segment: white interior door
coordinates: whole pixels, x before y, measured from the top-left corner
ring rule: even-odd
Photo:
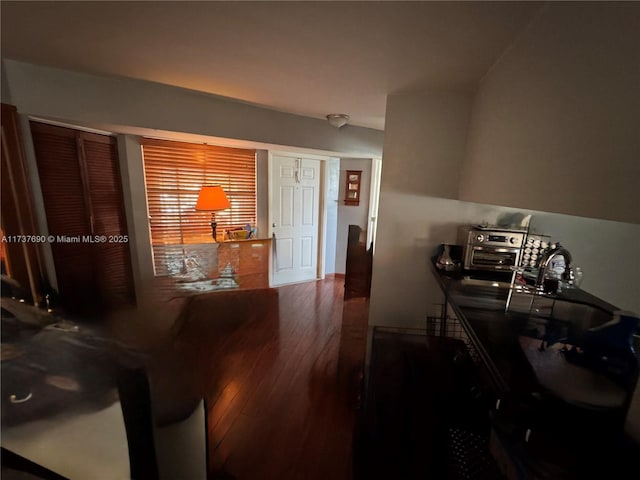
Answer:
[[[317,279],[320,187],[320,160],[279,155],[272,155],[271,160],[270,207],[270,216],[271,230],[274,237],[273,255],[272,284],[277,285]]]

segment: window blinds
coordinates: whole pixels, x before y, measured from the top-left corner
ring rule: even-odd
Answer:
[[[156,246],[211,243],[210,212],[194,210],[201,186],[216,184],[222,186],[231,204],[231,208],[216,213],[217,228],[219,232],[225,229],[242,226],[256,221],[256,150],[142,138],[146,188],[152,244],[156,252]],[[156,258],[156,271],[160,267]]]

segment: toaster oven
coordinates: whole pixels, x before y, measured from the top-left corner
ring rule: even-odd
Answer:
[[[463,246],[463,263],[464,269],[469,270],[510,271],[512,267],[521,265],[522,250],[526,237],[526,230],[510,228],[477,226],[460,227],[458,243]]]

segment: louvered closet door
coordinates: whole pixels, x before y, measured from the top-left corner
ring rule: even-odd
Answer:
[[[57,238],[51,245],[61,303],[70,312],[84,314],[100,314],[133,303],[133,287],[128,243],[91,243],[83,237],[99,235],[126,235],[116,145],[114,138],[31,121],[32,134],[46,214],[49,234]],[[80,239],[76,242],[62,242],[62,237]]]
[[[73,237],[89,234],[90,225],[81,172],[79,165],[76,136],[73,130],[32,122],[31,129],[47,221],[49,234],[58,237]],[[94,280],[93,264],[89,245],[82,243],[67,243],[55,241],[51,245],[56,271],[59,294],[64,306],[70,311],[83,313],[90,307],[99,303],[100,299]]]
[[[84,157],[87,173],[87,181],[89,189],[93,224],[93,235],[107,236],[107,242],[93,245],[94,253],[97,257],[94,261],[94,270],[103,302],[110,310],[132,305],[134,299],[129,244],[124,238],[127,233],[126,220],[122,203],[121,182],[118,165],[117,146],[115,138],[102,135],[80,132],[84,149]]]

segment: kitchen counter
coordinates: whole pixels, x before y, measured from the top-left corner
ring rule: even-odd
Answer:
[[[580,327],[570,328],[572,323],[577,326],[581,319],[559,320],[540,314],[529,314],[528,308],[505,312],[509,295],[508,280],[510,274],[491,273],[487,274],[475,274],[473,278],[467,273],[453,273],[440,271],[434,267],[434,274],[445,296],[446,301],[465,329],[489,373],[497,394],[513,391],[529,391],[535,384],[534,373],[526,354],[528,345],[533,341],[551,337],[558,339],[575,332]],[[583,306],[583,310],[576,310],[584,316],[584,308],[596,312],[602,323],[611,318],[618,308],[580,289],[570,289],[556,295],[535,296],[534,310],[540,311],[541,302],[546,301],[547,306],[554,303]],[[527,337],[528,342],[521,341],[519,337]],[[554,329],[559,331],[555,336]],[[527,303],[531,296],[527,295]]]
[[[591,467],[609,473],[609,460],[603,461],[599,454],[602,448],[607,451],[608,458],[619,466],[638,454],[637,446],[629,444],[622,429],[637,376],[637,360],[634,356],[629,370],[612,372],[600,365],[585,364],[581,356],[573,357],[566,351],[585,338],[586,331],[611,319],[616,307],[584,291],[577,289],[566,290],[559,295],[540,295],[517,299],[507,312],[510,274],[484,273],[471,278],[468,272],[445,272],[434,267],[433,272],[445,296],[444,312],[453,313],[464,328],[489,380],[485,390],[490,405],[497,405],[490,413],[493,421],[493,443],[509,461],[512,474],[509,478],[534,478],[538,475],[546,475],[550,478],[575,478],[571,472],[588,472]],[[530,300],[534,300],[533,308],[528,308]],[[520,476],[513,476],[516,469]]]

